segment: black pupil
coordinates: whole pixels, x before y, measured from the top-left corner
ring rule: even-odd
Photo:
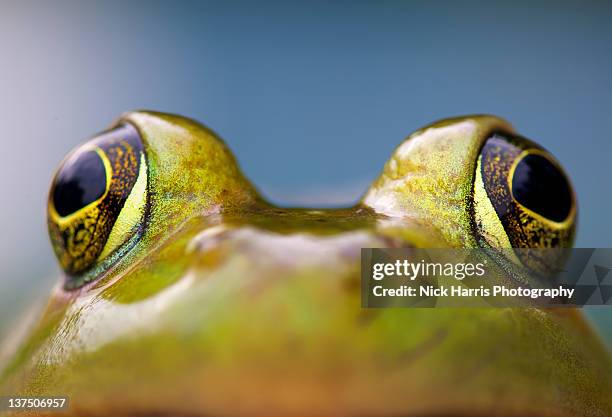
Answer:
[[[104,193],[106,189],[106,176],[105,167],[100,157],[96,152],[92,150],[80,154],[68,160],[60,170],[56,178],[53,193],[53,202],[55,209],[60,216],[66,216],[82,208],[101,197]]]
[[[525,207],[551,220],[558,222],[564,221],[570,213],[572,202],[570,187],[564,174],[553,164],[543,156],[535,154],[528,154],[516,166],[512,180],[512,192],[515,199]]]

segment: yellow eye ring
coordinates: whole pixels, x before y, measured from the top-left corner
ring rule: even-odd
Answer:
[[[107,195],[112,178],[112,168],[107,156],[100,148],[96,147],[93,148],[84,144],[83,149],[79,149],[78,152],[85,152],[91,150],[95,152],[99,157],[104,165],[106,180],[106,185],[104,193],[100,197],[76,211],[65,216],[61,216],[57,211],[54,203],[50,200],[49,207],[49,214],[52,220],[61,226],[65,226],[74,221],[84,212],[100,203]]]
[[[515,160],[510,168],[507,179],[513,200],[527,213],[549,227],[555,229],[567,229],[573,221],[576,208],[576,205],[572,203],[569,211],[565,219],[559,222],[551,219],[527,207],[519,201],[517,199],[513,191],[513,181],[517,167],[528,156],[536,155],[548,161],[551,165],[555,166],[558,171],[562,173],[563,171],[560,165],[553,159],[549,153],[539,149],[530,149],[526,150],[523,150]]]
[[[144,217],[147,200],[148,169],[143,145],[137,130],[129,124],[125,124],[102,133],[70,154],[59,167],[51,187],[48,206],[48,225],[53,247],[61,265],[69,276],[79,276],[108,258],[131,239],[138,229]]]
[[[485,141],[477,161],[472,194],[474,221],[477,234],[491,247],[542,248],[567,247],[571,246],[575,231],[576,207],[575,197],[568,179],[561,167],[549,153],[531,141],[516,135],[496,131]]]

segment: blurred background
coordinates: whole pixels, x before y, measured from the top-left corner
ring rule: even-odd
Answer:
[[[188,115],[209,125],[227,141],[246,173],[268,198],[286,205],[342,205],[354,202],[380,170],[394,148],[409,133],[432,120],[469,113],[493,113],[509,119],[522,134],[541,143],[559,159],[572,177],[581,206],[577,247],[612,247],[612,197],[610,181],[612,94],[612,1],[488,2],[445,1],[363,2],[170,2],[0,1],[0,145],[2,160],[0,167],[0,336],[36,298],[44,297],[58,277],[58,269],[47,239],[45,220],[47,190],[55,167],[73,146],[106,127],[125,110],[146,108]],[[587,313],[612,344],[612,308],[593,308]]]

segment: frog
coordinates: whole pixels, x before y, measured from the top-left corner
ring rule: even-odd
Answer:
[[[354,206],[339,208],[295,208],[274,205],[244,176],[228,147],[215,132],[193,119],[149,110],[124,113],[109,128],[76,148],[62,161],[51,183],[48,201],[48,226],[51,243],[62,271],[48,299],[17,335],[7,338],[0,363],[0,394],[21,397],[68,397],[67,408],[30,411],[31,415],[112,416],[612,416],[611,359],[599,336],[577,308],[362,308],[360,287],[361,248],[537,248],[572,247],[578,214],[575,192],[561,164],[545,149],[517,133],[507,121],[492,115],[471,115],[438,121],[415,131],[399,144],[377,178]]]

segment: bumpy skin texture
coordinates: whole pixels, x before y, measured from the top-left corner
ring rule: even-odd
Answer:
[[[511,129],[504,121],[487,115],[442,121],[417,132],[399,147],[361,202],[352,208],[332,210],[279,209],[264,201],[241,174],[229,150],[211,131],[186,118],[150,112],[127,113],[121,121],[134,124],[142,136],[149,165],[148,212],[138,241],[92,272],[97,278],[77,291],[66,291],[58,284],[37,324],[1,366],[0,393],[26,395],[69,395],[72,404],[64,415],[95,416],[167,415],[172,416],[464,416],[609,416],[611,412],[610,358],[598,339],[577,312],[530,309],[403,309],[365,310],[360,308],[359,259],[361,247],[413,246],[418,247],[475,247],[480,244],[475,232],[470,201],[476,158],[490,129]]]

